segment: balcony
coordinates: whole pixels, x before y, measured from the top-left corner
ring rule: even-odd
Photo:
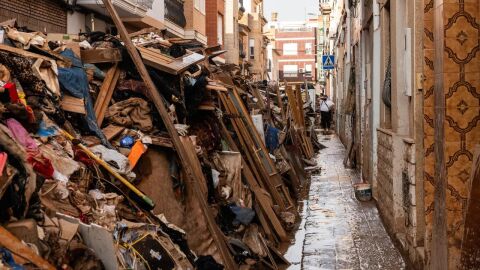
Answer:
[[[116,0],[112,1],[115,8],[120,17],[137,17],[141,18],[147,16],[147,11],[152,8],[153,2],[155,0]],[[97,0],[77,0],[76,4],[78,5],[100,13],[101,14],[105,14],[105,8],[102,2]]]
[[[184,2],[181,0],[165,0],[165,20],[167,20],[175,24],[181,28],[185,28],[186,24],[186,19],[184,13]]]

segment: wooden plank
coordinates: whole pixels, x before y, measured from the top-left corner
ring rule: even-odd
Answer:
[[[459,269],[480,269],[480,253],[478,252],[480,249],[480,228],[478,225],[480,221],[480,145],[477,144],[473,152],[472,168],[469,181],[467,184],[468,190],[468,198],[464,223],[465,225],[464,233],[461,245],[461,266]]]
[[[207,85],[206,88],[208,90],[220,91],[227,92],[228,90],[228,89],[222,86],[212,85]]]
[[[173,148],[173,144],[171,139],[166,137],[158,136],[150,136],[152,139],[152,144],[157,146],[169,148]]]
[[[34,44],[30,45],[30,50],[37,51],[38,54],[45,55],[52,58],[62,62],[67,66],[70,67],[72,63],[72,61],[68,58],[54,51],[48,50],[41,47],[37,45],[32,45]]]
[[[237,133],[244,141],[241,140],[242,147],[249,157],[249,161],[252,167],[255,166],[259,171],[265,186],[272,196],[275,203],[279,206],[282,211],[286,211],[290,209],[294,214],[298,215],[288,191],[285,187],[281,178],[272,161],[264,144],[254,126],[252,121],[245,108],[237,96],[231,91],[228,92],[228,98],[226,93],[219,93],[222,102],[227,109],[229,114],[242,116],[240,117],[232,118],[232,123]]]
[[[298,216],[298,211],[295,209],[293,201],[290,196],[288,189],[286,188],[276,167],[270,156],[270,155],[263,141],[258,132],[254,126],[253,121],[249,115],[238,94],[235,90],[229,92],[230,96],[235,103],[235,105],[240,109],[239,114],[244,116],[241,118],[245,123],[246,127],[253,139],[257,149],[256,155],[262,155],[262,160],[267,168],[271,182],[274,183],[274,188],[279,189],[287,203],[285,206],[285,210],[289,210],[291,207],[291,211]]]
[[[135,32],[129,34],[130,39],[131,38],[136,37],[142,35],[148,34],[154,32],[160,32],[160,30],[155,27],[147,27]]]
[[[123,132],[126,128],[121,126],[112,125],[108,125],[108,126],[102,129],[102,131],[107,139],[108,140],[110,140],[116,137]]]
[[[254,176],[249,165],[247,164],[242,155],[242,169],[243,175],[250,188],[254,194],[257,201],[259,205],[260,210],[267,216],[275,231],[278,237],[283,241],[288,241],[289,239],[287,234],[282,225],[280,221],[265,197],[257,180]],[[220,121],[221,128],[221,132],[224,138],[229,146],[231,150],[239,152],[239,149],[230,135],[224,124]],[[270,228],[266,228],[265,229],[266,225],[263,226],[268,236],[267,230],[270,230]],[[268,226],[268,224],[265,218],[265,222]]]
[[[165,58],[165,56],[150,49],[138,47],[144,62],[147,65],[165,72],[175,75],[177,75],[186,70],[192,65],[201,62],[206,58],[204,56],[196,53],[190,53],[178,59],[172,58],[169,63]]]
[[[100,91],[94,106],[95,115],[96,115],[98,127],[102,125],[107,110],[120,75],[120,70],[117,64],[109,69],[100,89]]]
[[[86,114],[84,99],[71,96],[67,95],[64,95],[60,103],[62,110],[70,112],[82,114]]]
[[[117,48],[108,48],[104,49],[99,49],[81,50],[81,58],[84,64],[85,63],[95,64],[100,63],[109,63],[118,62],[122,61],[122,56],[120,50]]]
[[[258,100],[257,103],[259,107],[262,111],[266,111],[267,109],[266,105],[263,99],[263,97],[260,92],[258,88],[257,87],[253,87],[249,85],[248,86],[248,87],[251,91],[257,100]]]
[[[2,226],[0,226],[0,246],[3,246],[14,254],[23,258],[27,260],[35,265],[40,269],[51,270],[57,269],[41,257],[36,254],[31,248],[24,244],[17,238]]]
[[[111,0],[104,0],[103,2],[117,28],[118,31],[136,67],[138,72],[145,83],[149,92],[151,99],[158,111],[168,132],[171,137],[176,150],[180,158],[183,167],[190,181],[195,183],[200,179],[205,179],[203,174],[198,175],[191,167],[192,163],[186,149],[183,144],[177,132],[169,115],[165,104],[159,92],[151,78],[141,58],[139,53],[129,37],[126,29],[112,4]],[[221,252],[224,266],[227,270],[236,269],[238,268],[233,259],[230,253],[223,235],[216,224],[212,214],[209,209],[206,200],[199,194],[200,190],[199,189],[196,195],[207,219],[209,228],[215,241]]]
[[[0,44],[0,50],[3,51],[9,52],[25,57],[34,58],[38,58],[49,61],[52,60],[53,60],[53,58],[30,52],[22,49],[16,48],[2,44]]]

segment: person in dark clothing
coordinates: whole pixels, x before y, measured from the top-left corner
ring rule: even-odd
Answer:
[[[334,105],[334,104],[326,95],[322,97],[320,101],[321,121],[321,127],[325,130],[323,131],[328,132],[331,127],[332,117]]]

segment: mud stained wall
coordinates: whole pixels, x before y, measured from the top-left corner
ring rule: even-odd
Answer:
[[[424,173],[426,229],[426,249],[427,263],[434,261],[431,256],[432,248],[432,231],[438,231],[434,224],[435,210],[440,217],[443,210],[446,217],[446,238],[448,249],[448,269],[455,269],[459,263],[462,238],[464,231],[464,218],[468,196],[468,180],[470,176],[474,146],[480,139],[480,44],[479,40],[480,26],[480,13],[478,0],[461,0],[457,1],[431,0],[424,0],[424,45],[425,63],[424,74],[426,78],[424,85],[424,119],[425,169]],[[434,153],[434,145],[441,147],[441,154],[445,163],[446,175],[440,178],[435,178],[435,162],[439,160]],[[437,198],[445,201],[445,208],[434,209],[434,193],[441,194],[434,189],[443,183],[445,194]],[[436,104],[434,97],[435,91],[443,91],[444,99],[444,104]],[[445,116],[443,127],[434,127],[435,119],[438,115]],[[435,133],[444,135],[437,139],[437,145],[434,139]],[[434,41],[434,36],[439,39]],[[443,130],[443,134],[438,131]]]
[[[0,0],[0,21],[4,21],[12,19],[17,19],[18,26],[25,26],[32,30],[39,31],[45,31],[49,33],[66,33],[67,27],[67,13],[60,3],[62,1],[48,0]]]

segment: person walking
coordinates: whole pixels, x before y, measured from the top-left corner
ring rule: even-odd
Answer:
[[[321,98],[320,104],[321,118],[321,126],[324,130],[325,133],[329,132],[329,130],[331,126],[332,118],[334,103],[325,95],[324,94]]]

